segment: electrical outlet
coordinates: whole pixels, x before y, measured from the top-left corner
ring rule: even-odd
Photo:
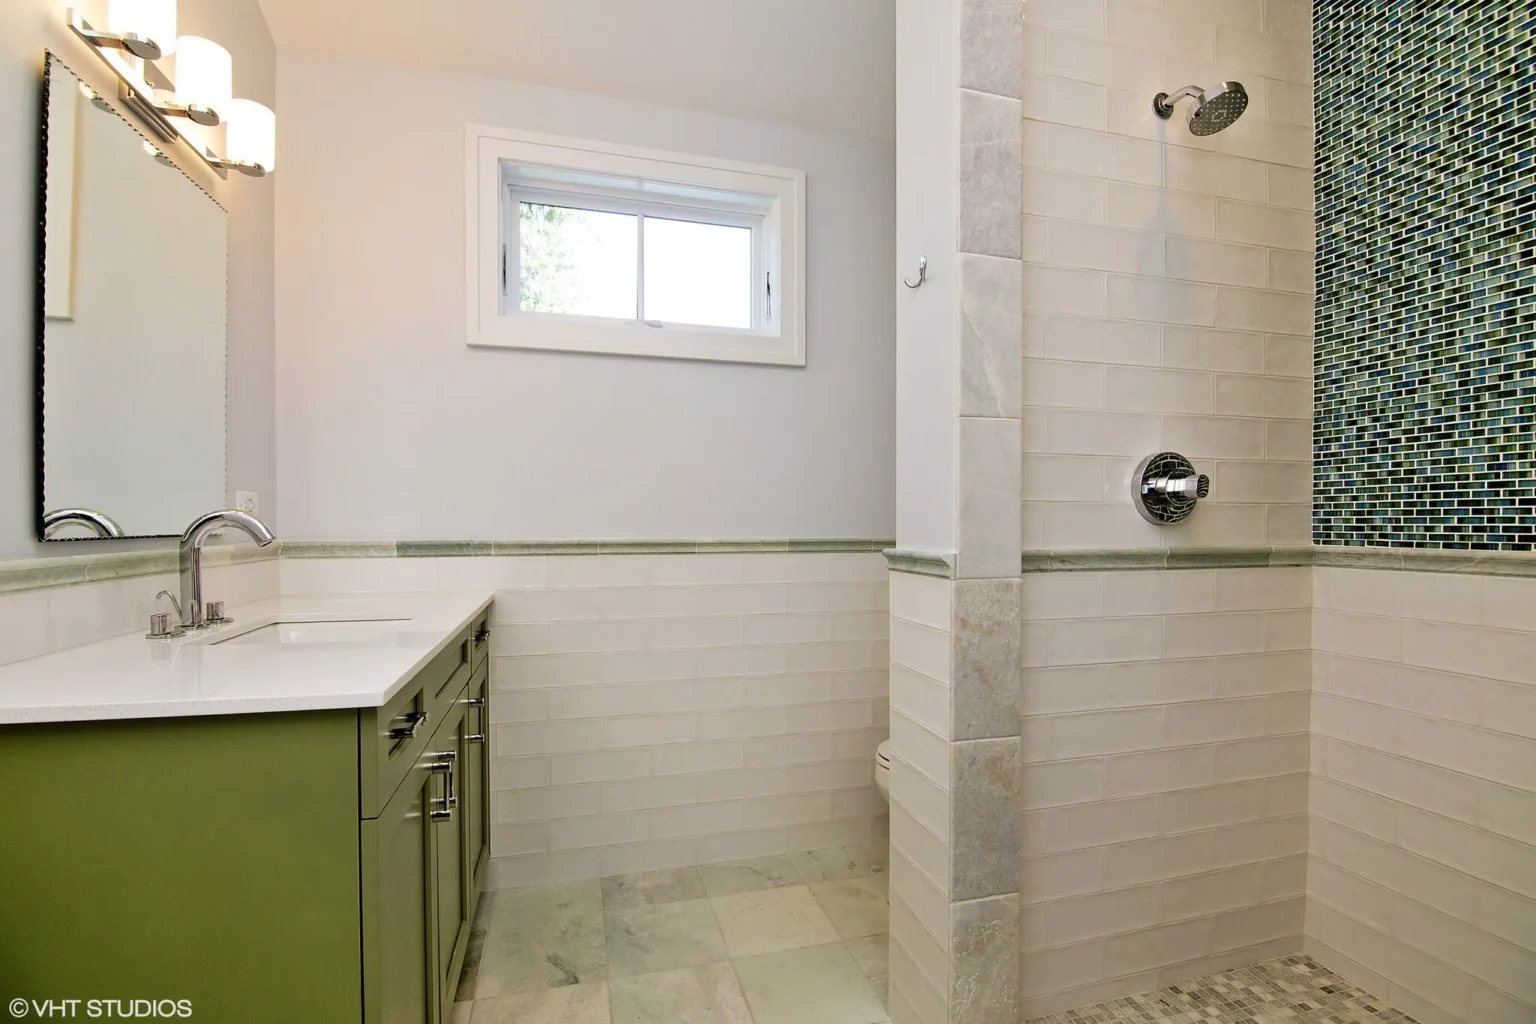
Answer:
[[[258,492],[250,491],[235,491],[236,509],[254,516],[259,514]]]

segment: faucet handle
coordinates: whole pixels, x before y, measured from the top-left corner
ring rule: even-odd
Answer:
[[[169,613],[155,613],[150,616],[150,630],[146,635],[146,639],[168,639],[180,637],[185,635],[185,630],[179,625],[172,626]]]
[[[205,621],[208,625],[226,624],[235,621],[224,614],[225,601],[207,601]]]

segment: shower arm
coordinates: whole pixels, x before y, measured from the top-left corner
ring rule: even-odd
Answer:
[[[1170,119],[1178,102],[1185,99],[1192,98],[1203,100],[1205,93],[1203,89],[1198,86],[1191,85],[1182,88],[1172,93],[1159,93],[1154,99],[1153,105],[1155,113],[1162,119]]]

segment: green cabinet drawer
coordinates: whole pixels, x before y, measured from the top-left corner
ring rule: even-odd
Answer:
[[[489,655],[490,625],[490,609],[488,608],[479,615],[471,626],[472,649],[471,654],[471,666],[474,671],[479,671],[484,665]]]
[[[376,817],[422,753],[429,739],[452,707],[454,699],[469,679],[473,633],[468,627],[462,631],[384,706],[377,709],[363,709],[359,715],[361,763],[360,814],[363,818]]]

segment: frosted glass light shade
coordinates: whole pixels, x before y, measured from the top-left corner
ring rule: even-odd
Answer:
[[[230,101],[226,115],[225,158],[232,162],[260,165],[267,173],[275,169],[275,115],[270,109],[254,101],[236,98]]]
[[[232,57],[224,47],[208,39],[194,36],[181,36],[176,45],[175,92],[178,102],[190,106],[207,107],[225,116],[232,98]]]
[[[131,34],[151,40],[160,46],[162,55],[168,55],[175,51],[177,42],[177,19],[176,0],[108,0],[107,31],[116,34]]]

